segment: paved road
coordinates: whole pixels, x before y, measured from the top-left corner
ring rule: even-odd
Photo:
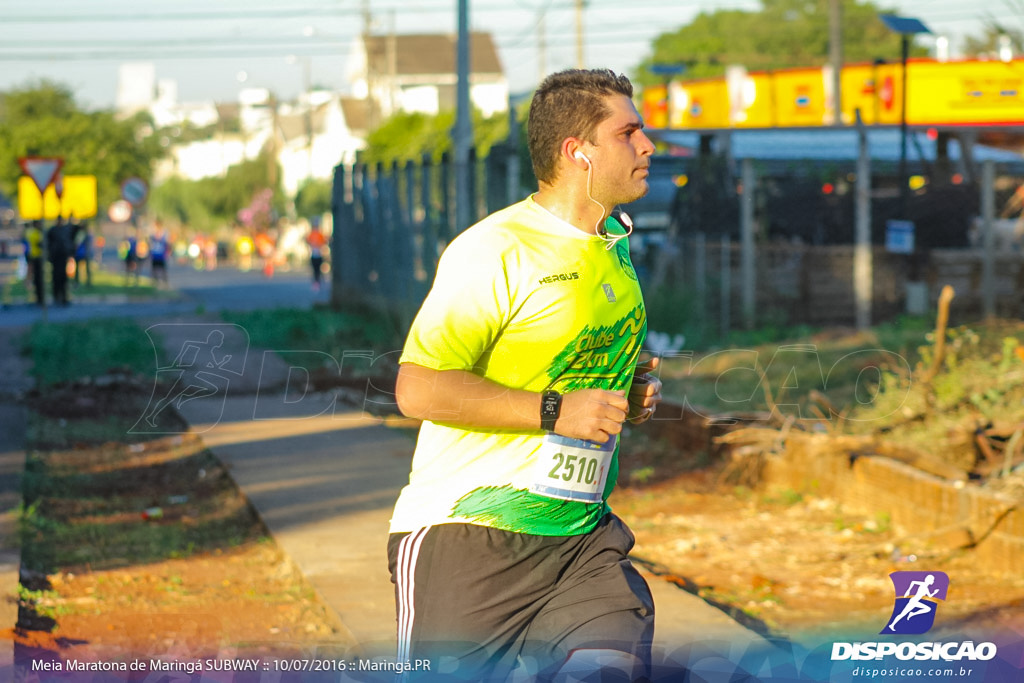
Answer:
[[[289,271],[278,269],[270,279],[258,270],[241,271],[230,265],[210,271],[196,270],[190,266],[173,263],[169,267],[169,282],[177,296],[147,301],[133,301],[124,296],[99,296],[90,294],[86,288],[69,288],[72,304],[67,307],[48,306],[45,311],[33,304],[18,302],[0,309],[0,327],[24,327],[40,320],[63,322],[113,316],[144,317],[187,315],[199,311],[246,310],[283,307],[307,306],[328,301],[328,288],[314,293],[311,284],[311,275],[303,268]]]

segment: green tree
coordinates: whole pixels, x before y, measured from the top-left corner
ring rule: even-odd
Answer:
[[[158,216],[202,232],[213,233],[237,223],[239,211],[250,206],[261,191],[270,189],[273,195],[271,205],[277,215],[282,215],[285,199],[279,183],[280,171],[270,159],[270,149],[265,149],[258,158],[244,161],[229,168],[223,177],[213,177],[196,180],[171,178],[154,188],[149,203],[150,207]]]
[[[658,36],[653,43],[651,53],[637,68],[636,82],[642,85],[657,83],[662,79],[648,71],[653,64],[686,64],[686,78],[721,76],[728,65],[741,65],[752,71],[823,66],[829,59],[829,0],[763,0],[761,11],[723,10],[701,13],[689,24]],[[878,16],[888,11],[868,2],[845,1],[843,5],[842,29],[844,61],[850,63],[871,62],[877,59],[900,60],[901,38],[885,26]],[[924,50],[912,47],[912,55],[926,54]]]
[[[47,80],[37,84],[0,93],[0,189],[11,195],[15,193],[21,170],[17,162],[19,157],[30,156],[60,157],[64,159],[63,174],[68,175],[94,175],[97,179],[98,203],[103,206],[119,198],[121,181],[129,177],[136,176],[151,181],[153,162],[164,153],[152,132],[151,122],[145,114],[118,120],[111,111],[86,112],[78,107],[70,90],[62,85]]]
[[[435,115],[401,112],[392,116],[368,136],[366,149],[362,156],[364,162],[389,164],[394,161],[402,162],[411,160],[419,162],[426,153],[435,161],[439,161],[444,153],[453,150],[451,131],[455,122],[455,113],[449,110]],[[474,142],[480,157],[486,156],[492,146],[504,140],[508,134],[508,115],[501,113],[486,118],[478,111],[474,110],[473,115]]]
[[[1019,56],[1024,50],[1024,0],[1002,0],[1003,8],[998,19],[993,13],[994,8],[990,9],[989,16],[985,19],[983,33],[978,36],[966,36],[964,52],[969,56],[976,57],[998,58],[1002,40],[1008,40],[1015,55]]]
[[[990,17],[984,23],[984,30],[980,36],[966,36],[964,50],[967,56],[976,57],[998,58],[1002,42],[1008,40],[1014,54],[1019,56],[1024,50],[1024,21],[1024,0],[1004,0],[1009,12],[1016,20],[1016,27],[1010,26],[1008,21]]]
[[[295,211],[298,216],[303,217],[318,216],[330,211],[332,203],[333,180],[307,179],[298,189],[295,199]]]

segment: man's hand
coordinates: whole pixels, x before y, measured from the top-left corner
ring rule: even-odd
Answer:
[[[630,424],[640,424],[650,419],[653,415],[662,398],[662,382],[656,377],[650,374],[660,366],[660,358],[652,357],[637,364],[634,374],[633,382],[630,388],[628,396],[629,412],[628,417]]]
[[[629,409],[629,404],[624,391],[611,391],[600,389],[583,389],[564,394],[559,418],[556,422],[554,431],[563,436],[605,444],[612,436],[620,433]]]

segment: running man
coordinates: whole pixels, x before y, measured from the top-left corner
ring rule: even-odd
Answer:
[[[401,411],[422,421],[409,480],[394,508],[388,551],[396,595],[400,663],[448,655],[458,659],[458,680],[501,681],[511,673],[541,680],[566,672],[615,671],[633,681],[649,675],[654,609],[649,587],[627,558],[635,537],[606,503],[618,475],[618,438],[624,423],[648,420],[660,400],[661,382],[650,375],[658,360],[637,363],[646,332],[646,312],[626,240],[630,227],[612,217],[613,208],[645,195],[653,145],[644,133],[628,79],[606,70],[569,70],[548,76],[534,95],[529,116],[529,148],[539,190],[527,199],[490,216],[458,236],[443,253],[433,286],[411,327],[400,362],[396,393]]]

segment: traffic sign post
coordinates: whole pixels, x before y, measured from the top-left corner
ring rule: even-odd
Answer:
[[[136,177],[131,177],[121,182],[121,192],[122,198],[134,207],[139,207],[145,202],[149,191],[148,185],[143,179]]]

